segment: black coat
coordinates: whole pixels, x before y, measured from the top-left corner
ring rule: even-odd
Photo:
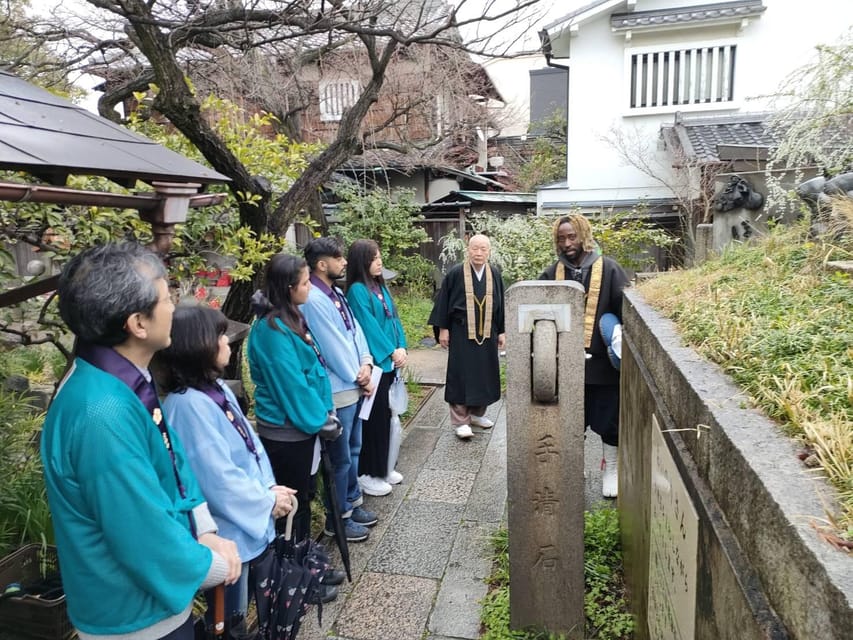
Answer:
[[[599,322],[602,315],[610,312],[622,320],[622,291],[629,281],[627,274],[615,260],[606,256],[600,256],[603,261],[602,279],[591,342],[587,352],[593,357],[586,359],[585,370],[585,384],[601,385],[610,384],[619,384],[619,372],[611,364],[599,328]],[[574,279],[584,286],[585,291],[589,290],[591,269],[594,255],[582,260],[579,278],[573,278],[572,266],[561,258],[565,266],[566,280]],[[539,278],[541,280],[555,280],[557,261],[543,271]]]
[[[497,339],[499,334],[504,333],[504,289],[500,272],[490,264],[493,282],[493,305],[491,323],[491,336],[480,345],[468,338],[467,310],[464,284],[463,265],[457,265],[445,275],[428,323],[437,329],[446,328],[450,333],[450,339],[445,394],[445,402],[470,406],[485,407],[499,400],[501,395]],[[485,295],[486,277],[478,281],[472,270],[472,282],[475,296],[480,299]],[[479,327],[480,320],[479,309],[475,309],[475,321]]]

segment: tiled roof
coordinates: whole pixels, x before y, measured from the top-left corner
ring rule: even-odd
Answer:
[[[721,145],[754,149],[769,149],[779,142],[768,126],[769,113],[758,113],[723,116],[687,118],[676,116],[676,123],[662,126],[664,137],[668,145],[680,147],[685,159],[702,162],[716,162],[720,160],[718,148]]]
[[[387,149],[366,150],[361,154],[350,158],[338,171],[344,174],[378,173],[393,172],[411,176],[416,170],[427,169],[455,176],[489,188],[504,189],[503,184],[484,175],[457,168],[451,165],[451,160],[447,155],[447,149],[439,145],[426,150],[420,151],[414,150],[410,153],[402,153]]]
[[[536,194],[525,192],[500,192],[478,191],[453,191],[450,195],[445,197],[445,199],[453,196],[474,202],[523,204],[536,205]]]
[[[352,156],[340,169],[352,171],[375,171],[380,172],[386,170],[407,173],[419,168],[444,166],[448,164],[447,158],[449,151],[447,145],[439,144],[422,150],[414,149],[407,153],[389,149],[364,149],[361,154]]]
[[[622,30],[661,26],[680,25],[713,22],[728,19],[736,19],[748,17],[762,13],[766,8],[761,0],[739,0],[739,1],[715,3],[683,7],[617,14],[611,15],[611,26],[613,30]]]

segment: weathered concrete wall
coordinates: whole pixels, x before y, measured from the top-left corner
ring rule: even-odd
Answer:
[[[719,370],[682,345],[673,324],[653,311],[636,291],[628,291],[623,312],[625,336],[623,344],[619,506],[628,583],[632,607],[638,618],[638,638],[649,638],[649,574],[653,415],[660,425],[665,440],[698,517],[698,543],[696,547],[695,638],[759,638],[837,639],[853,637],[853,558],[823,542],[812,524],[822,523],[830,489],[802,466],[795,454],[795,446],[772,422],[747,407],[747,398]]]

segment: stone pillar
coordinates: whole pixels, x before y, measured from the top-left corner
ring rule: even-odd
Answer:
[[[694,253],[693,265],[697,266],[707,261],[713,250],[713,246],[714,224],[703,223],[697,225]]]
[[[584,290],[580,284],[569,281],[522,281],[507,289],[506,318],[507,350],[507,455],[511,626],[517,629],[533,626],[574,639],[583,638],[584,627],[583,514],[584,507],[583,450],[583,395],[584,375],[583,318]]]

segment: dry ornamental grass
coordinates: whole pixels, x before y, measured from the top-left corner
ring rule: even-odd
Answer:
[[[785,432],[803,443],[806,453],[840,493],[840,510],[827,514],[843,547],[853,541],[853,280],[849,274],[827,266],[830,261],[853,260],[853,200],[836,201],[833,232],[819,239],[809,239],[806,225],[773,229],[767,236],[749,244],[731,245],[720,257],[693,269],[667,273],[641,284],[638,288],[652,305],[675,322],[685,342],[719,366],[737,382],[763,412],[776,421]]]

